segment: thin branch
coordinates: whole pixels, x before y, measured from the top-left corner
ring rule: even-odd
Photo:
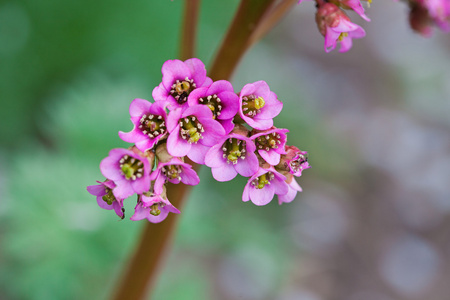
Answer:
[[[181,29],[181,34],[180,43],[181,41],[179,59],[184,60],[194,57],[196,40],[197,38],[197,29],[200,7],[200,0],[186,0],[185,5],[183,19],[183,25]]]
[[[271,10],[264,17],[261,23],[256,30],[255,30],[250,38],[248,47],[250,47],[257,42],[264,36],[284,17],[292,8],[299,0],[284,0],[279,3]]]
[[[264,15],[269,11],[275,0],[242,0],[239,6],[238,10],[217,54],[210,70],[209,74],[213,80],[226,79],[230,78],[237,65],[250,45],[249,40],[253,33],[258,27]]]

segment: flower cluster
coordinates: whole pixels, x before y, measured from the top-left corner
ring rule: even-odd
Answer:
[[[420,34],[427,37],[431,36],[432,32],[432,25],[438,26],[442,30],[447,32],[450,31],[450,0],[409,0],[410,8],[411,8],[409,18],[411,28]]]
[[[109,154],[100,164],[100,169],[106,180],[96,185],[88,186],[88,192],[96,196],[99,206],[105,209],[114,209],[119,217],[124,218],[123,200],[137,193],[137,203],[131,220],[140,220],[145,218],[154,223],[164,220],[169,212],[180,213],[170,202],[166,195],[167,183],[178,184],[197,185],[200,180],[192,166],[184,161],[185,156],[197,164],[203,164],[210,167],[214,178],[219,181],[229,181],[239,174],[249,178],[243,192],[242,201],[251,201],[258,206],[268,204],[277,194],[279,204],[292,201],[301,189],[294,177],[301,176],[303,170],[310,167],[307,158],[307,153],[293,146],[286,146],[288,130],[274,127],[273,120],[282,110],[283,104],[270,89],[266,82],[262,81],[247,84],[236,94],[230,82],[223,80],[213,82],[206,74],[205,66],[199,59],[193,58],[185,61],[175,60],[166,61],[162,68],[162,81],[153,91],[154,103],[139,98],[132,101],[129,110],[133,129],[129,132],[119,132],[119,137],[126,142],[135,144],[128,149],[112,149]]]
[[[363,7],[361,1],[371,2],[371,0],[316,0],[317,5],[316,20],[317,25],[320,32],[325,38],[324,48],[327,53],[335,49],[338,43],[340,43],[340,48],[339,52],[347,52],[352,46],[352,38],[362,38],[366,34],[363,28],[358,25],[351,22],[350,19],[342,9],[354,11],[366,21],[371,21],[366,15]]]
[[[316,21],[319,31],[325,38],[324,46],[326,53],[335,49],[338,43],[340,43],[340,52],[347,52],[352,46],[352,38],[361,38],[365,36],[365,30],[358,25],[353,23],[343,10],[352,10],[365,20],[371,21],[366,15],[363,7],[362,2],[367,2],[369,6],[372,0],[315,0],[317,9],[316,16]],[[436,26],[446,32],[450,32],[450,0],[407,0],[410,7],[409,21],[412,29],[425,37],[429,37],[432,32],[432,26]],[[302,2],[304,0],[299,0],[298,3]]]

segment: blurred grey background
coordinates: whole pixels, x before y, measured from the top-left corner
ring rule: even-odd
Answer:
[[[311,166],[298,181],[304,190],[292,203],[278,206],[276,199],[264,208],[241,202],[244,178],[224,183],[215,182],[206,166],[200,170],[201,184],[194,188],[180,216],[175,242],[151,299],[338,300],[448,300],[450,293],[450,89],[450,37],[437,31],[431,39],[421,38],[409,29],[406,3],[374,2],[366,12],[373,22],[367,23],[354,13],[350,17],[365,28],[368,36],[355,42],[350,53],[323,52],[323,38],[316,29],[313,2],[306,2],[296,7],[264,40],[249,51],[242,61],[232,81],[237,92],[248,82],[266,80],[284,103],[284,110],[275,120],[276,126],[290,129],[287,142],[309,152]],[[128,146],[117,137],[118,130],[131,130],[127,107],[134,98],[151,99],[151,91],[160,81],[163,61],[177,57],[182,1],[55,1],[7,0],[0,3],[0,269],[0,299],[107,299],[145,222],[118,221],[113,212],[100,209],[85,187],[103,178],[97,166],[111,148]],[[200,22],[198,57],[209,64],[239,1],[213,0],[203,1]],[[131,216],[133,205],[131,198],[126,204],[127,216]]]

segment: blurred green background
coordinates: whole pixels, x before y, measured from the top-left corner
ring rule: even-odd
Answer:
[[[349,15],[366,29],[368,37],[354,42],[354,48],[348,53],[325,53],[322,47],[323,39],[315,28],[313,3],[301,3],[260,43],[245,56],[232,81],[237,92],[248,82],[266,80],[284,103],[284,109],[275,121],[276,126],[290,129],[289,143],[309,152],[312,167],[298,180],[304,190],[293,203],[278,206],[275,200],[264,208],[240,201],[245,179],[239,178],[227,183],[215,183],[207,167],[200,170],[201,184],[195,187],[180,216],[175,242],[151,299],[268,299],[297,300],[339,299],[343,300],[436,299],[449,300],[450,210],[450,120],[450,40],[440,32],[427,41],[408,29],[406,5],[399,3],[374,3],[367,13],[374,21],[364,25],[355,13]],[[128,146],[117,137],[118,130],[130,131],[128,107],[133,98],[151,99],[152,89],[160,82],[162,62],[177,57],[182,1],[18,1],[7,0],[0,3],[0,281],[1,299],[107,299],[145,222],[118,221],[115,213],[100,209],[85,187],[103,179],[97,166],[111,148]],[[209,65],[239,1],[203,1],[200,20],[198,57]],[[127,217],[131,216],[133,200],[126,202]]]

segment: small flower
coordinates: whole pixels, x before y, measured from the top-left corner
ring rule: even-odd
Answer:
[[[256,173],[259,167],[258,160],[254,152],[256,148],[254,142],[249,138],[237,133],[232,133],[225,137],[209,150],[205,159],[205,164],[210,167],[214,178],[219,181],[228,181],[233,179],[238,173],[243,176],[248,177]]]
[[[225,135],[224,129],[217,121],[213,120],[211,111],[208,107],[201,105],[194,105],[184,110],[178,109],[170,113],[167,121],[168,129],[170,133],[167,142],[167,149],[170,155],[180,157],[187,155],[190,159],[199,164],[204,164],[205,155],[211,146],[215,145],[220,138]]]
[[[447,32],[450,31],[450,2],[447,0],[418,0],[414,1],[410,1],[411,10],[409,17],[410,24],[413,30],[426,37],[430,37],[432,33],[432,25],[437,25],[442,30]]]
[[[134,126],[133,130],[127,133],[120,131],[119,133],[119,137],[126,142],[135,143],[137,148],[141,151],[144,152],[154,147],[157,142],[167,135],[166,123],[166,112],[164,108],[164,104],[162,101],[153,103],[143,99],[136,99],[131,102],[129,110],[131,118],[131,120]]]
[[[92,195],[97,196],[97,203],[101,208],[105,209],[110,210],[114,209],[115,213],[123,220],[124,216],[123,199],[118,199],[113,195],[112,190],[117,186],[111,181],[107,180],[104,182],[97,181],[98,185],[91,185],[87,187],[87,191]]]
[[[160,162],[157,167],[157,168],[150,176],[150,180],[155,180],[154,187],[155,193],[160,194],[163,192],[163,186],[166,182],[170,182],[174,184],[177,184],[181,182],[187,185],[197,185],[200,180],[196,172],[192,168],[192,166],[182,161],[178,158],[172,157],[169,161],[164,163]]]
[[[285,181],[286,177],[277,172],[272,166],[268,169],[261,168],[250,178],[244,189],[242,199],[245,203],[250,200],[256,205],[260,206],[268,204],[273,198],[275,193],[280,196],[288,194],[289,189],[288,185]]]
[[[292,174],[289,174],[287,181],[288,185],[289,190],[288,190],[287,194],[283,195],[278,195],[278,201],[280,205],[283,203],[288,203],[292,202],[295,198],[297,194],[297,192],[302,192],[302,189],[298,184]]]
[[[247,124],[256,129],[261,130],[266,130],[273,126],[273,118],[277,116],[281,111],[283,106],[282,102],[278,100],[276,94],[272,92],[265,81],[258,81],[258,82],[247,84],[242,89],[239,96],[239,113],[241,117]]]
[[[151,168],[148,158],[138,153],[139,150],[134,151],[120,148],[110,150],[108,157],[103,159],[100,164],[100,170],[105,177],[114,182],[116,186],[113,190],[114,196],[118,199],[124,199],[135,193],[140,194],[149,190],[150,186],[150,179],[149,179]]]
[[[258,132],[250,137],[255,141],[258,152],[265,161],[271,165],[276,166],[280,161],[280,155],[285,154],[286,134],[289,130],[285,129],[273,128],[262,132]]]
[[[138,202],[135,208],[135,212],[130,219],[136,221],[146,218],[153,223],[157,223],[161,222],[168,216],[169,212],[175,213],[179,214],[181,212],[171,204],[165,196],[149,193],[144,193],[143,195],[139,195]]]
[[[229,133],[234,127],[232,120],[237,113],[239,108],[239,97],[235,94],[231,83],[225,80],[218,80],[220,81],[213,82],[211,86],[207,87],[202,87],[195,90],[189,95],[188,99],[189,107],[198,104],[206,105],[213,112],[213,119],[217,120],[224,128],[226,133]]]
[[[187,107],[187,101],[190,93],[197,88],[212,85],[212,80],[206,76],[206,69],[203,63],[198,58],[192,58],[183,62],[179,60],[169,60],[164,63],[162,69],[162,83],[154,89],[152,93],[153,98],[158,101],[168,101],[168,108],[172,110],[181,107]]]
[[[297,177],[301,176],[303,170],[311,168],[308,161],[308,156],[307,151],[300,151],[297,147],[293,146],[285,146],[286,154],[281,156],[280,163],[275,168],[281,172],[287,172]]]
[[[319,30],[325,37],[324,47],[326,52],[329,52],[336,48],[337,43],[340,42],[341,46],[339,52],[347,52],[352,46],[352,38],[361,38],[365,36],[365,32],[363,28],[351,22],[348,16],[334,4],[330,3],[325,3],[319,7],[316,16],[316,20]]]

